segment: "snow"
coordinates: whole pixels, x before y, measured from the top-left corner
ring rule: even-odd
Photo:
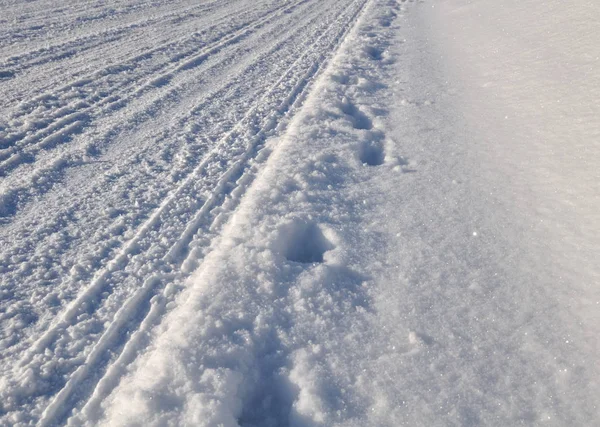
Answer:
[[[599,139],[599,7],[593,2],[506,0],[501,7],[491,0],[353,0],[116,2],[14,2],[2,3],[0,85],[4,115],[0,122],[1,338],[0,423],[8,425],[388,426],[507,425],[595,425],[599,423],[600,245]]]

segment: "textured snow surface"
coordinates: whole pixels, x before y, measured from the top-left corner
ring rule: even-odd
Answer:
[[[600,425],[600,168],[600,7],[594,2],[507,0],[500,6],[493,0],[245,0],[66,2],[0,0],[0,280],[0,421],[1,425],[365,426]]]

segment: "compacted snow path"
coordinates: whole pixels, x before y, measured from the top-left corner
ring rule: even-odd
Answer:
[[[600,56],[593,35],[600,9],[585,0],[566,17],[554,0],[535,25],[527,27],[535,0],[512,0],[500,11],[493,0],[286,0],[61,2],[1,0],[0,116],[0,321],[0,425],[368,426],[593,425],[600,423],[600,388],[599,197],[597,168],[600,111],[592,95],[600,86],[594,67]],[[544,48],[549,29],[558,21],[567,35],[553,38],[552,48]],[[565,61],[559,74],[549,72],[558,56]],[[578,75],[574,91],[561,76]]]
[[[281,132],[289,115],[360,13],[366,1],[297,1],[178,2],[98,5],[29,3],[25,8],[19,3],[4,5],[2,84],[4,113],[1,126],[2,303],[2,412],[7,423],[40,419],[43,425],[64,421],[72,409],[84,404],[112,361],[123,367],[136,355],[126,346],[132,338],[140,348],[144,332],[158,319],[192,266],[183,263],[191,251],[197,261],[252,178],[248,172],[261,155],[261,148],[269,134]],[[100,389],[110,390],[109,381],[103,381]]]

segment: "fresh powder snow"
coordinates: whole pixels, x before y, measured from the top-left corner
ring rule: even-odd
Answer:
[[[98,1],[0,0],[0,426],[341,426],[600,426],[600,20],[600,3],[587,0],[413,0],[124,0]]]

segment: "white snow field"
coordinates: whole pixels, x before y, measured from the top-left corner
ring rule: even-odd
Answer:
[[[97,1],[0,0],[0,425],[302,427],[333,426],[600,426],[600,3],[586,0],[215,0]]]

